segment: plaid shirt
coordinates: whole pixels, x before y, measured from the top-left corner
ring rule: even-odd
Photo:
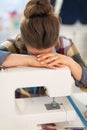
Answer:
[[[81,81],[78,81],[75,79],[74,78],[76,86],[81,87],[87,88],[87,69],[83,62],[77,49],[73,43],[72,40],[67,38],[63,36],[61,36],[59,37],[60,41],[60,46],[59,48],[56,44],[55,48],[56,52],[62,54],[72,57],[74,60],[82,66],[82,70],[83,74],[82,72],[82,77]],[[20,35],[18,35],[13,39],[9,39],[6,41],[0,44],[0,64],[4,63],[3,62],[7,57],[9,55],[12,53],[23,54],[29,54],[27,51],[27,50],[21,39]],[[1,67],[2,69],[2,66]]]

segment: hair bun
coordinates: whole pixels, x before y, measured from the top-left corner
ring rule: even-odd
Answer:
[[[46,15],[50,14],[53,10],[53,9],[51,5],[49,0],[30,0],[27,4],[24,11],[24,16],[27,18],[32,18],[33,17]]]

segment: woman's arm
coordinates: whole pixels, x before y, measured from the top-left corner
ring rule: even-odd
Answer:
[[[9,54],[11,55],[7,56],[7,58],[3,61],[2,66],[8,67],[21,66],[26,66],[28,61],[27,62],[28,56],[27,55],[17,54]]]
[[[87,69],[82,60],[81,59],[79,54],[74,56],[75,57],[71,57],[61,54],[55,53],[51,52],[53,53],[42,54],[37,56],[38,57],[38,61],[42,64],[48,64],[48,67],[52,69],[54,69],[58,67],[62,67],[65,66],[69,67],[69,68],[71,71],[73,77],[74,77],[76,85],[80,87],[87,87]],[[85,83],[86,85],[83,84]]]
[[[38,61],[36,56],[32,55],[28,55],[18,54],[10,54],[5,60],[2,64],[2,66],[9,67],[23,66],[37,67],[47,67],[47,65],[43,65]]]
[[[68,56],[56,53],[51,52],[53,53],[42,54],[38,56],[38,60],[39,62],[40,60],[41,64],[48,64],[48,67],[51,68],[56,69],[54,68],[66,66],[69,67],[73,76],[76,80],[80,81],[82,76],[82,70],[81,66],[70,57]]]

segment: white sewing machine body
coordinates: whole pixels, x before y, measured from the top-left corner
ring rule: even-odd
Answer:
[[[71,74],[69,69],[65,67],[66,68],[59,68],[55,70],[40,68],[25,67],[22,67],[18,68],[12,68],[1,71],[0,72],[0,87],[1,85],[0,94],[0,104],[1,102],[0,109],[0,129],[5,130],[26,130],[40,130],[40,129],[39,125],[43,124],[59,122],[70,121],[75,119],[76,115],[76,114],[72,106],[69,102],[66,96],[71,94],[71,90],[72,82]],[[41,97],[27,98],[15,99],[14,93],[17,88],[31,87],[35,86],[45,86],[47,90],[47,92],[49,96]],[[58,104],[59,102],[60,107],[59,109],[49,110],[46,109],[45,104],[51,103],[52,101],[52,97],[56,97],[55,99]]]

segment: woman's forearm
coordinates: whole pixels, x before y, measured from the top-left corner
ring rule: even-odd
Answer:
[[[82,77],[82,67],[76,62],[72,59],[71,60],[69,64],[69,67],[73,76],[76,80],[80,81]]]
[[[28,56],[27,55],[15,54],[10,54],[2,64],[3,66],[8,67],[21,66],[26,66],[27,64],[27,58]]]

